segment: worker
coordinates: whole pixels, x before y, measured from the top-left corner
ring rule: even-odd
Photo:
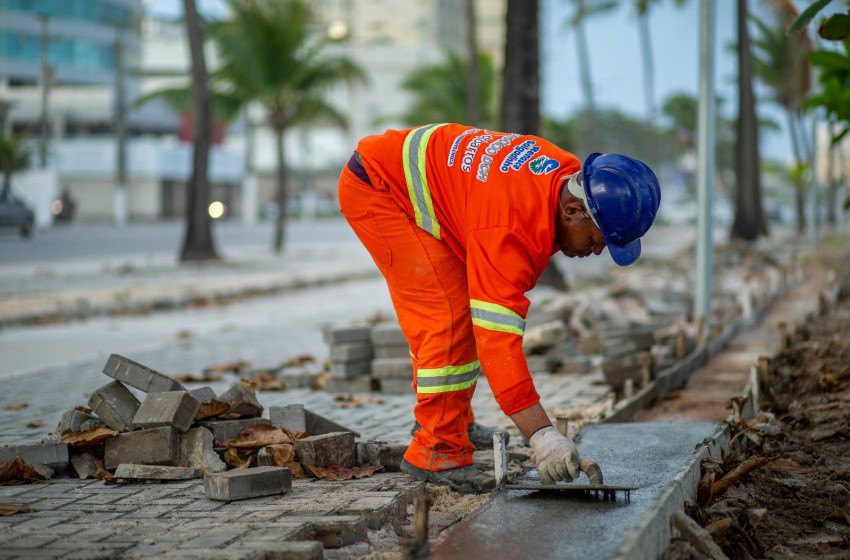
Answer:
[[[532,289],[554,253],[560,251],[570,258],[598,255],[607,247],[614,261],[621,266],[632,264],[641,254],[641,238],[652,225],[661,199],[658,181],[647,165],[620,154],[591,154],[582,167],[576,156],[539,137],[497,132],[455,124],[434,124],[406,130],[392,130],[362,139],[339,178],[340,210],[372,257],[386,281],[403,333],[410,346],[414,375],[412,386],[418,400],[413,411],[418,425],[400,468],[413,477],[464,492],[484,492],[494,487],[495,480],[474,467],[472,436],[493,433],[475,423],[470,403],[480,374],[484,373],[498,405],[529,441],[542,482],[571,481],[579,476],[579,455],[572,440],[558,433],[545,412],[529,372],[522,347],[529,301],[524,294]]]

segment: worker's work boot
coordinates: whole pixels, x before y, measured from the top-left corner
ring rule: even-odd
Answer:
[[[493,449],[493,435],[499,428],[484,426],[475,422],[471,422],[468,428],[468,437],[476,449]],[[410,435],[414,435],[416,431],[420,429],[419,423],[415,422]],[[507,445],[509,441],[509,434],[505,431],[505,444]]]
[[[400,470],[414,478],[442,486],[448,486],[453,490],[461,493],[470,494],[485,493],[495,488],[496,483],[495,478],[483,473],[473,465],[438,471],[430,471],[416,467],[403,459],[400,464]]]

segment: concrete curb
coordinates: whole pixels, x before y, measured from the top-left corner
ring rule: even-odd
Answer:
[[[260,286],[249,286],[227,290],[216,290],[205,292],[201,289],[188,294],[150,298],[141,298],[131,301],[117,301],[91,307],[87,303],[79,304],[74,308],[14,315],[0,318],[0,330],[5,328],[38,325],[47,322],[67,322],[102,316],[146,315],[156,312],[207,306],[213,303],[217,305],[225,305],[249,299],[279,295],[295,290],[337,284],[352,281],[375,278],[379,275],[377,269],[336,272],[312,278],[307,278],[296,276],[287,280]]]

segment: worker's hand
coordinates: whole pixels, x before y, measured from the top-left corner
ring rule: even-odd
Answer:
[[[580,458],[576,447],[572,440],[561,435],[554,426],[548,426],[537,431],[532,435],[529,441],[534,453],[535,460],[542,484],[552,484],[559,480],[570,482],[579,476],[580,470],[579,462]]]

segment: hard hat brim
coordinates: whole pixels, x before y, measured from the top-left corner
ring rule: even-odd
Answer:
[[[628,266],[637,261],[641,253],[641,239],[637,239],[627,245],[623,246],[614,245],[609,242],[607,246],[612,258],[617,265],[622,266]]]

